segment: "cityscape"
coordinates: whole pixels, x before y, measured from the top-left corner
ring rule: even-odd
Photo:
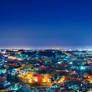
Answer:
[[[92,0],[0,0],[0,92],[92,92]]]
[[[37,49],[33,50],[27,49],[0,49],[0,92],[91,92],[92,90],[92,51],[90,50],[83,50],[75,49],[77,50],[71,49],[49,49],[43,49],[45,50]]]

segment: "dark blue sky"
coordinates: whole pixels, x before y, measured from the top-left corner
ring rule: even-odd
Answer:
[[[25,47],[23,46],[29,47],[33,46],[34,47],[46,47],[50,46],[52,47],[56,46],[67,47],[76,47],[92,46],[92,0],[0,0],[0,45],[1,47],[6,46],[6,47],[10,46],[19,47]]]

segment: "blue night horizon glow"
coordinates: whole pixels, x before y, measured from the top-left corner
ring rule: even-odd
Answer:
[[[92,45],[92,2],[91,0],[1,0],[0,3],[0,46],[3,47],[54,47],[52,46],[61,47],[84,47],[88,46],[91,47]]]

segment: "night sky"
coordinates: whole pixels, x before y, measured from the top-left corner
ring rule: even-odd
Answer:
[[[92,46],[92,0],[0,0],[0,46],[3,47],[83,47]]]

